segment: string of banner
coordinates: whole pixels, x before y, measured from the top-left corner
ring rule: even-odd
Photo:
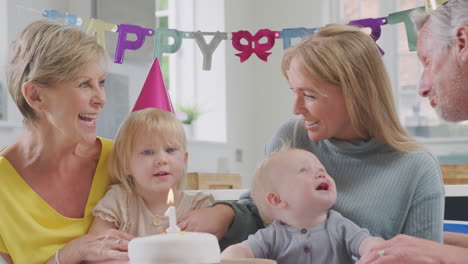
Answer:
[[[48,9],[42,10],[42,16],[52,20],[59,19],[64,19],[66,25],[87,26],[87,33],[96,37],[99,44],[106,48],[105,37],[105,32],[117,32],[118,34],[114,59],[115,63],[123,64],[124,58],[125,50],[138,50],[144,43],[147,37],[154,36],[154,52],[153,57],[158,58],[160,62],[163,54],[170,54],[175,53],[179,50],[184,39],[194,39],[198,46],[203,56],[203,70],[207,71],[211,69],[212,56],[216,49],[222,41],[228,39],[228,33],[224,32],[180,31],[176,29],[158,28],[155,30],[134,25],[126,24],[113,24],[94,18],[83,21],[80,17],[67,13],[62,13],[56,10]],[[239,57],[241,62],[247,61],[254,54],[260,59],[267,62],[268,56],[272,54],[270,51],[275,45],[277,39],[282,39],[284,49],[291,47],[291,40],[295,38],[303,38],[314,33],[321,28],[309,28],[299,27],[297,28],[285,28],[280,31],[276,31],[268,29],[262,29],[253,34],[245,30],[240,30],[232,33],[231,39],[233,48],[240,52],[235,54]],[[364,28],[371,28],[370,36],[376,41],[381,37],[381,26],[389,24],[394,25],[404,22],[408,43],[409,51],[414,51],[416,48],[417,35],[413,24],[410,18],[410,13],[417,9],[423,11],[429,7],[420,6],[416,8],[389,14],[387,17],[373,18],[368,18],[350,21],[348,24]],[[130,40],[127,39],[127,34],[135,34],[136,40]],[[213,36],[209,42],[206,41],[205,36]],[[260,42],[263,37],[267,41]],[[170,37],[174,41],[167,41]],[[383,56],[384,51],[379,48]]]

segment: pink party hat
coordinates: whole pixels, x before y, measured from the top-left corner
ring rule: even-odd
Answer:
[[[148,74],[147,78],[139,95],[136,102],[132,112],[152,107],[164,110],[170,112],[175,113],[168,93],[167,92],[166,88],[160,67],[158,59],[156,57]]]

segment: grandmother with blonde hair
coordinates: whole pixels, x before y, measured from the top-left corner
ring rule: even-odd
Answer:
[[[106,170],[106,162],[112,146],[112,141],[96,136],[96,120],[106,102],[104,86],[106,65],[108,60],[105,50],[94,39],[75,27],[61,25],[46,21],[36,21],[26,27],[12,45],[10,58],[6,68],[6,75],[9,92],[23,116],[25,132],[14,142],[0,151],[0,256],[8,263],[80,263],[86,261],[117,260],[128,260],[127,253],[128,243],[132,236],[114,229],[102,235],[87,235],[88,230],[93,220],[92,209],[104,195],[109,185],[109,180]]]
[[[279,149],[283,142],[293,142],[293,147],[309,151],[316,155],[335,181],[339,195],[335,204],[332,208],[361,227],[368,229],[371,235],[389,239],[399,234],[406,234],[435,241],[441,242],[444,202],[444,188],[438,164],[434,156],[419,145],[405,130],[399,121],[392,94],[390,82],[377,46],[372,38],[356,27],[344,25],[328,25],[285,52],[282,63],[282,70],[289,83],[294,96],[293,113],[300,117],[285,122],[276,132],[265,148],[267,154]],[[206,225],[204,230],[224,237],[224,245],[242,241],[250,233],[264,226],[251,199],[248,195],[236,203],[219,204],[210,209],[204,209],[203,215],[193,212],[186,221],[206,221],[202,217],[216,219],[210,221],[213,225]]]

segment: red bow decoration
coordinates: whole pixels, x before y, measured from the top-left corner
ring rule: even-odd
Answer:
[[[275,39],[280,37],[280,31],[272,31],[268,29],[260,29],[254,36],[248,31],[241,30],[237,32],[233,32],[232,41],[233,47],[237,50],[242,52],[235,55],[240,57],[241,62],[246,61],[254,52],[257,56],[257,57],[266,62],[267,62],[267,57],[273,53],[267,51],[273,48],[275,44]],[[267,38],[267,43],[259,43],[260,39],[265,37]],[[244,39],[249,43],[245,45],[241,44],[241,39]]]

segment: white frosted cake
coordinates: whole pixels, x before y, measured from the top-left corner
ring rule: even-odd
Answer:
[[[183,232],[179,232],[174,234],[165,234],[136,238],[130,241],[128,248],[128,253],[131,264],[153,264],[157,263],[178,264],[188,264],[192,263],[203,264],[212,264],[220,262],[220,250],[217,239],[214,235],[206,233]]]

